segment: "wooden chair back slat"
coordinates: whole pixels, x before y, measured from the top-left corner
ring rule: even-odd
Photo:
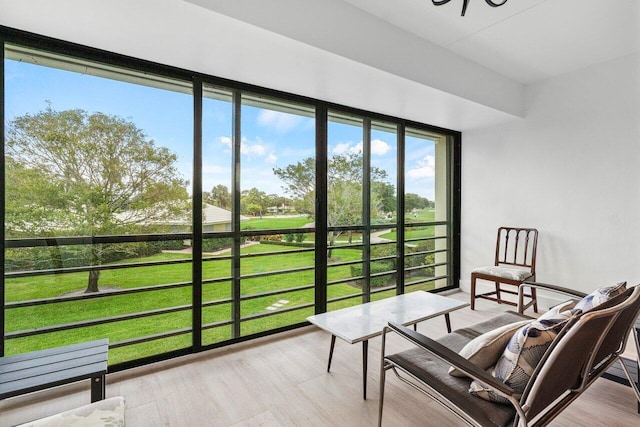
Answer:
[[[506,265],[530,268],[535,273],[535,269],[537,246],[537,230],[532,228],[499,227],[497,237],[495,262],[495,266]]]

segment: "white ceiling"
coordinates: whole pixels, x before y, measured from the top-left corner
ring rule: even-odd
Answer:
[[[501,7],[492,8],[483,0],[470,0],[465,17],[460,16],[463,0],[452,0],[448,4],[437,7],[429,0],[342,0],[383,20],[523,84],[531,84],[549,77],[563,74],[618,57],[640,51],[640,0],[511,0]]]
[[[377,34],[365,34],[371,43],[384,45],[385,33],[396,39],[398,30],[418,38],[424,42],[423,52],[431,52],[433,44],[514,81],[525,85],[639,51],[640,41],[640,0],[508,0],[502,7],[492,8],[483,0],[470,0],[465,18],[460,16],[463,0],[453,0],[442,6],[434,6],[430,0],[299,0],[294,4],[279,0],[260,1],[250,0],[186,0],[231,17],[322,48],[336,51],[343,55],[348,47],[363,47],[362,29],[372,27],[365,22],[374,19],[379,22]],[[353,37],[341,37],[340,47],[330,49],[327,42],[318,38],[331,38],[332,34],[322,34],[325,28],[341,35],[350,28]],[[396,27],[394,31],[380,21]],[[336,28],[336,23],[343,27],[349,28]]]

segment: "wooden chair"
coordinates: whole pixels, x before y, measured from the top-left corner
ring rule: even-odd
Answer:
[[[517,305],[517,303],[503,299],[501,293],[517,295],[517,290],[513,290],[501,288],[501,284],[518,287],[525,281],[536,281],[536,258],[538,231],[532,228],[499,227],[497,236],[494,266],[480,267],[473,270],[471,276],[471,310],[475,310],[475,298],[482,298],[498,302],[500,304]],[[495,291],[476,294],[476,283],[478,279],[495,282]],[[534,311],[538,313],[537,298],[535,288],[531,288],[529,292],[523,295],[531,300],[520,309],[524,310],[533,304]]]
[[[457,352],[471,339],[495,328],[527,318],[522,314],[510,311],[478,324],[452,332],[435,341],[403,326],[390,323],[383,332],[379,404],[379,427],[382,423],[386,371],[391,370],[403,382],[432,398],[456,415],[468,425],[483,426],[546,426],[576,399],[616,361],[621,363],[620,355],[624,350],[628,335],[640,310],[640,286],[636,286],[589,311],[571,317],[550,344],[535,367],[521,395],[480,367],[463,357]],[[396,333],[413,344],[413,348],[395,354],[385,355],[386,332]],[[469,389],[473,379],[508,401],[508,404],[485,400],[470,394]],[[584,294],[553,286],[538,284],[529,284],[550,291],[557,291],[573,297],[580,297]],[[450,366],[462,372],[466,377],[454,377],[449,374]],[[627,377],[633,382],[626,370]]]

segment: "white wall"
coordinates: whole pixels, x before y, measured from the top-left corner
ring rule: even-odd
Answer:
[[[468,132],[463,135],[462,252],[461,287],[469,290],[471,270],[476,266],[492,264],[496,230],[500,225],[537,227],[539,232],[537,280],[587,291],[622,280],[634,285],[640,282],[640,56],[635,54],[536,84],[526,89],[526,117],[509,124]]]

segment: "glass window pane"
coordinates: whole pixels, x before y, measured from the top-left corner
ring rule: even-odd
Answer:
[[[40,305],[24,308],[6,308],[8,337],[22,330],[37,329],[44,334],[6,340],[7,354],[36,349],[107,337],[120,349],[111,351],[109,363],[117,363],[190,346],[191,256],[183,237],[157,241],[118,242],[119,236],[184,233],[191,232],[191,176],[193,160],[193,101],[190,83],[8,44],[5,48],[5,87],[6,134],[5,157],[6,188],[5,232],[8,243],[5,253],[6,297],[12,301],[55,298]],[[107,322],[98,326],[81,323],[117,316],[127,316],[150,310],[156,312],[148,317]],[[53,325],[65,325],[60,332],[46,332]],[[115,236],[110,241],[90,240],[97,236]],[[162,311],[169,309],[176,311],[173,316]],[[170,334],[173,338],[163,339],[162,334]]]
[[[229,324],[232,320],[232,258],[233,237],[212,237],[210,233],[231,232],[233,218],[232,181],[233,173],[232,169],[233,149],[232,141],[233,123],[233,113],[232,94],[229,90],[211,85],[203,85],[202,148],[202,181],[203,195],[202,230],[207,237],[202,239],[203,264],[202,269],[202,321],[203,325],[202,340],[204,346],[233,338],[232,329]]]
[[[329,301],[339,299],[328,305],[328,309],[332,310],[361,303],[364,286],[367,279],[364,268],[362,245],[362,228],[344,228],[350,226],[363,226],[363,118],[333,111],[328,115],[328,153],[327,196],[328,257],[328,285],[327,292]],[[358,298],[344,299],[350,295]]]
[[[370,287],[372,295],[371,300],[383,298],[391,295],[395,292],[397,268],[396,254],[397,208],[397,193],[396,189],[397,177],[397,126],[392,123],[377,121],[371,121],[371,142],[370,153],[371,176],[370,195],[371,215],[370,220],[372,227],[370,238]]]
[[[394,224],[397,220],[396,210],[397,198],[396,186],[397,180],[397,130],[396,125],[390,123],[373,121],[371,125],[371,190],[371,224]]]
[[[448,285],[449,268],[448,264],[449,237],[448,228],[450,199],[449,190],[449,173],[448,138],[444,135],[413,128],[407,128],[406,133],[405,176],[405,285],[411,290],[422,289],[427,290]],[[437,221],[444,223],[433,223]]]
[[[302,322],[314,312],[315,254],[314,216],[315,210],[315,108],[282,100],[243,93],[241,117],[240,202],[241,227],[247,240],[241,251],[240,267],[240,296],[241,336]],[[263,233],[272,229],[273,233]]]
[[[233,112],[232,93],[228,90],[205,84],[203,88],[202,149],[203,224],[203,232],[226,231],[232,231],[231,214],[233,205],[231,196],[232,186],[232,137],[233,127],[232,116]]]
[[[328,202],[327,227],[335,227],[363,224],[362,212],[363,200],[363,122],[361,118],[335,113],[330,113],[328,127],[328,169],[327,184]],[[334,231],[335,237],[339,237],[340,231]],[[330,229],[330,240],[332,237]]]
[[[255,230],[299,228],[312,225],[315,212],[315,116],[314,108],[268,98],[243,94],[242,100],[241,161],[241,229],[246,230]]]

